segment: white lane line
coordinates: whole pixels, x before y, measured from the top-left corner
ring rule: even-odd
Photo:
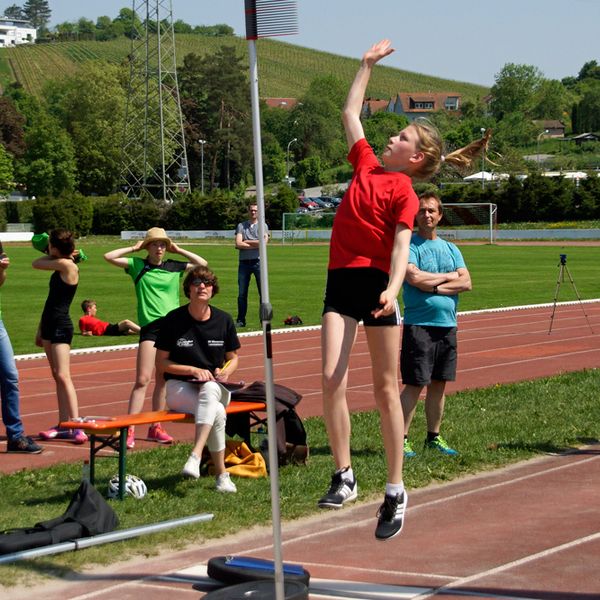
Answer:
[[[529,563],[581,545],[590,542],[600,539],[600,531],[584,537],[576,539],[571,541],[507,563],[485,571],[480,572],[464,578],[456,580],[450,583],[420,595],[419,598],[424,600],[446,590],[455,589],[483,578],[497,574]]]

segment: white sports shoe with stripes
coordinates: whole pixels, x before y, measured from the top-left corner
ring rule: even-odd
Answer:
[[[356,479],[351,481],[347,479],[343,478],[343,474],[350,468],[346,467],[337,471],[333,474],[329,490],[326,495],[321,498],[318,502],[318,506],[322,508],[330,508],[337,509],[342,508],[345,503],[353,501],[357,498],[358,488]]]

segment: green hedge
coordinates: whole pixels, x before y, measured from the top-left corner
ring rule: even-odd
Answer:
[[[0,230],[5,229],[6,223],[21,222],[32,222],[36,232],[45,231],[58,227],[71,229],[81,236],[90,234],[103,235],[118,235],[125,230],[146,230],[156,225],[175,230],[230,230],[247,217],[246,206],[250,200],[238,192],[218,190],[207,196],[197,192],[178,198],[170,205],[152,199],[130,200],[120,194],[104,197],[86,197],[74,194],[56,199],[44,198],[26,201],[0,203]],[[539,221],[552,222],[600,219],[600,177],[592,171],[587,179],[577,182],[563,178],[550,178],[535,174],[522,181],[514,178],[498,183],[454,185],[441,188],[443,202],[493,203],[498,205],[499,221],[505,223],[535,222]],[[298,205],[296,193],[286,185],[266,193],[265,204],[266,216],[270,229],[281,229],[281,214],[294,212]],[[418,193],[433,184],[416,184],[415,188]]]

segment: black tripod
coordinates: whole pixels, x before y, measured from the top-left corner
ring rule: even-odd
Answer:
[[[556,289],[553,303],[553,307],[548,334],[552,333],[551,332],[561,283],[564,283],[564,276],[565,270],[576,296],[579,302],[588,325],[592,333],[594,333],[584,307],[583,303],[567,265],[567,254],[560,254],[559,270]]]

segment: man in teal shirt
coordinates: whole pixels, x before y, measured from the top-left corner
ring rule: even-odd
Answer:
[[[416,455],[408,439],[408,433],[422,389],[426,386],[425,409],[427,424],[427,437],[424,446],[450,456],[458,454],[457,450],[451,449],[439,433],[444,410],[446,381],[455,381],[457,357],[457,315],[458,293],[471,290],[471,278],[459,249],[453,244],[438,237],[436,229],[443,215],[443,208],[440,198],[432,191],[419,196],[419,210],[416,217],[417,231],[412,237],[407,270],[403,287],[404,317],[401,356],[401,372],[404,385],[401,395],[405,424],[404,455],[410,457]]]

